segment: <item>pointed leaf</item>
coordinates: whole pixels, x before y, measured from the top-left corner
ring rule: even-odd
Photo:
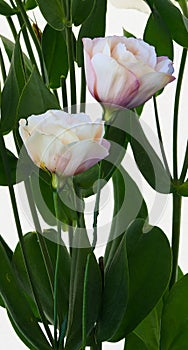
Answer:
[[[164,22],[165,22],[168,29],[171,34],[172,38],[180,45],[184,47],[188,47],[188,20],[172,2],[168,0],[154,0],[154,4],[161,17],[162,17]]]
[[[165,291],[169,282],[171,271],[171,252],[168,240],[163,232],[157,227],[150,227],[149,232],[144,232],[144,221],[141,219],[136,219],[129,227],[126,234],[127,252],[129,271],[129,296],[127,309],[122,322],[117,332],[111,340],[113,341],[117,341],[123,338],[133,330],[148,314],[157,303]]]
[[[61,78],[62,76],[66,78],[68,71],[68,61],[67,48],[63,32],[55,30],[51,27],[47,25],[44,30],[42,37],[42,49],[48,75],[49,81],[49,86],[52,88],[59,88],[61,85]]]
[[[34,283],[37,289],[40,296],[41,304],[46,315],[49,321],[53,323],[53,309],[54,305],[53,298],[53,291],[50,285],[48,276],[38,241],[37,234],[32,231],[24,236],[25,248],[28,256],[28,260],[30,264],[33,275]],[[70,258],[65,246],[61,245],[60,264],[61,278],[59,275],[58,294],[59,302],[61,299],[61,307],[59,310],[61,313],[61,321],[67,313],[68,307],[69,284],[70,272]],[[24,293],[30,297],[34,302],[33,296],[25,267],[21,253],[20,244],[18,244],[14,253],[12,261],[19,280],[23,289]],[[55,268],[56,254],[56,250],[57,246],[54,242],[56,239],[56,231],[50,230],[44,234],[46,244],[51,261],[53,270],[54,273]],[[52,243],[52,238],[54,240]]]
[[[96,0],[73,0],[72,3],[72,20],[75,26],[78,26],[84,22],[87,18],[91,12],[95,4]]]
[[[36,0],[42,14],[46,20],[48,24],[57,30],[63,30],[64,26],[65,16],[63,9],[61,0]]]
[[[66,344],[65,346],[65,350],[75,350],[79,349],[82,341],[82,322],[83,300],[84,281],[85,275],[85,271],[87,259],[88,255],[91,253],[91,249],[86,230],[78,228],[75,233],[74,238],[72,251],[71,272],[70,286],[69,303],[68,327]]]
[[[167,299],[165,301],[162,318],[161,331],[161,345],[160,350],[171,350],[184,349],[188,341],[188,320],[187,316],[188,312],[188,300],[187,296],[188,292],[188,275],[183,276],[172,288]]]
[[[18,119],[23,118],[27,118],[29,115],[34,114],[40,114],[45,112],[50,109],[60,109],[60,107],[56,99],[56,98],[49,90],[43,82],[41,78],[37,72],[35,67],[34,67],[31,75],[24,89],[20,98],[17,114],[18,115]]]
[[[112,337],[119,327],[127,307],[129,286],[129,277],[127,257],[126,244],[126,240],[125,236],[124,236],[113,258],[105,269],[104,280],[104,286],[102,302],[102,308],[99,319],[97,329],[97,339],[100,341],[104,341],[109,339]]]
[[[50,350],[51,347],[48,343],[35,317],[31,310],[30,306],[27,301],[20,287],[10,262],[7,256],[2,244],[0,242],[0,259],[1,263],[0,284],[0,292],[5,305],[8,311],[13,319],[16,326],[29,343],[31,348],[38,348],[42,350]]]
[[[36,0],[26,0],[24,4],[25,9],[26,11],[31,10],[37,7],[37,5]]]
[[[25,84],[25,76],[22,61],[19,41],[19,37],[16,42],[13,54],[10,68],[9,73],[4,86],[2,93],[2,105],[1,124],[1,128],[3,133],[7,133],[11,131],[15,126],[17,119],[17,108],[20,96]]]
[[[12,8],[12,7],[8,5],[5,1],[1,0],[0,1],[0,15],[7,16],[7,17],[10,16],[14,15],[16,12],[17,14],[17,10]]]

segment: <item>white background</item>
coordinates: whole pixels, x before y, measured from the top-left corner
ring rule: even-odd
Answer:
[[[130,162],[131,152],[124,161],[128,168],[128,171],[134,176],[135,180],[141,182],[141,189],[143,193],[150,212],[150,223],[161,227],[165,232],[170,240],[171,238],[171,196],[158,195],[156,201],[156,195],[141,177],[135,167]],[[107,25],[107,35],[122,35],[122,29],[123,27],[134,34],[137,38],[142,38],[143,32],[148,16],[148,14],[133,10],[124,10],[113,7],[109,2],[108,6]],[[166,87],[164,92],[158,99],[159,114],[166,152],[170,167],[172,170],[172,143],[173,105],[176,82],[173,82]],[[0,232],[12,249],[16,247],[17,237],[8,192],[6,188],[0,187],[0,220],[1,230]],[[26,349],[12,329],[4,309],[0,309],[0,343],[2,348],[6,350],[12,349],[17,350]],[[180,113],[179,142],[179,150],[180,170],[182,163],[182,157],[185,152],[185,148],[188,132],[188,125],[187,116],[188,110],[185,84],[183,84]],[[187,256],[188,248],[188,237],[187,232],[188,222],[187,209],[188,199],[183,199],[182,222],[182,229],[180,245],[180,264],[184,273],[188,272],[188,260]],[[156,148],[156,139],[153,133],[156,133],[154,114],[152,101],[149,101],[144,108],[142,119],[148,126],[148,136]],[[12,38],[6,21],[1,16],[0,21],[0,34]],[[176,46],[174,62],[175,73],[174,74],[177,78],[179,65],[181,54],[181,48]],[[22,221],[23,231],[26,232],[33,229],[32,225],[22,209]],[[120,344],[105,344],[103,349],[123,349],[123,343]],[[39,26],[43,24],[38,12],[35,11]],[[160,210],[160,216],[157,210],[160,203],[164,204]],[[12,147],[11,141],[8,139],[9,147]],[[89,94],[88,92],[89,101],[93,101]]]

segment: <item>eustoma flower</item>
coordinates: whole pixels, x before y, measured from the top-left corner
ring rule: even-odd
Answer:
[[[19,131],[28,153],[35,164],[39,167],[47,170],[58,175],[71,176],[82,172],[93,166],[95,164],[102,159],[108,156],[109,152],[110,144],[107,140],[103,139],[104,127],[102,120],[98,121],[92,122],[89,116],[83,113],[71,115],[61,110],[50,110],[41,115],[32,115],[27,120],[21,119],[19,123],[20,124]]]
[[[175,79],[172,75],[173,71],[172,61],[167,57],[163,56],[159,57],[156,56],[155,48],[140,39],[112,36],[114,37],[98,38],[93,39],[83,38],[85,65],[86,79],[89,90],[94,98],[103,104],[111,104],[121,106],[130,109],[138,106],[146,101],[159,90]]]

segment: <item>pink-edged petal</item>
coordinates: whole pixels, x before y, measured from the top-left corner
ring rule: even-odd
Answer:
[[[150,99],[152,95],[153,95],[159,90],[165,87],[168,83],[172,82],[175,78],[173,76],[166,74],[158,72],[152,72],[147,74],[140,78],[140,87],[137,94],[130,102],[126,107],[130,109],[138,106]]]
[[[133,97],[137,93],[139,86],[139,82],[135,75],[127,69],[119,64],[112,58],[99,53],[92,58],[92,65],[95,72],[96,78],[96,85],[95,87],[98,99],[100,101],[104,103],[112,103],[118,105],[125,106]]]
[[[71,154],[70,160],[67,164],[66,168],[64,171],[64,175],[67,176],[72,176],[72,175],[80,173],[88,169],[102,159],[106,158],[108,156],[109,152],[109,143],[110,142],[106,141],[105,145],[103,145],[91,140],[85,140],[70,146],[64,154],[64,155],[67,159],[66,154],[66,153]]]
[[[84,51],[84,56],[85,72],[87,85],[89,90],[93,97],[97,98],[95,88],[96,81],[96,77],[95,72],[92,65],[90,57],[87,51],[85,49]]]
[[[166,56],[162,56],[157,58],[157,64],[155,68],[156,71],[161,72],[172,75],[174,71],[173,64],[171,60],[167,57]]]
[[[126,44],[127,50],[131,51],[133,53],[137,60],[148,65],[152,68],[154,68],[156,64],[157,60],[155,49],[155,48],[147,43],[140,39],[131,38],[127,38],[127,42]]]

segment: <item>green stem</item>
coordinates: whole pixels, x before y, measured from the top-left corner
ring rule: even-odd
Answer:
[[[101,191],[100,186],[101,188],[101,179],[102,165],[102,161],[99,165],[99,171],[98,178],[97,189],[95,205],[94,209],[93,226],[93,241],[92,246],[94,251],[97,241],[97,224],[99,212],[100,197]]]
[[[180,0],[178,1],[183,13],[186,17],[188,17],[188,13],[187,0]]]
[[[73,47],[72,38],[72,27],[66,27],[66,39],[68,51],[68,56],[70,73],[70,77],[71,95],[71,106],[73,106],[72,110],[74,111],[74,110],[76,103],[76,81],[75,74],[74,57]]]
[[[7,76],[6,73],[6,71],[4,61],[1,49],[0,50],[0,64],[3,80],[4,84]]]
[[[53,347],[53,338],[45,316],[38,296],[38,293],[33,282],[32,276],[32,272],[27,256],[25,248],[23,235],[20,221],[18,211],[15,194],[13,186],[11,183],[11,179],[10,174],[11,174],[7,156],[5,144],[4,139],[2,135],[0,135],[0,148],[3,164],[7,179],[9,190],[15,221],[21,248],[22,253],[24,261],[28,275],[30,283],[35,300],[39,313],[50,342]]]
[[[179,247],[180,235],[181,215],[181,204],[182,200],[181,196],[175,193],[173,193],[173,210],[172,229],[172,250],[173,262],[171,279],[169,287],[171,288],[177,280],[178,262]]]
[[[87,257],[86,265],[85,270],[84,278],[83,295],[83,301],[82,318],[82,350],[85,350],[87,338],[86,321],[86,311],[87,294],[88,276],[89,269],[90,253]]]
[[[154,109],[155,113],[156,124],[157,130],[160,146],[161,152],[163,159],[164,164],[167,172],[170,178],[172,179],[170,171],[167,160],[165,152],[164,147],[162,136],[160,125],[158,111],[157,105],[156,98],[157,97],[153,96]]]
[[[57,89],[53,89],[53,93],[56,98],[56,99],[59,105],[59,98],[58,94]]]
[[[51,258],[49,254],[45,239],[42,235],[42,231],[37,212],[33,197],[33,195],[29,178],[28,179],[24,181],[27,196],[31,213],[33,220],[39,243],[43,259],[48,277],[51,289],[53,296],[54,273]]]
[[[86,84],[85,71],[84,67],[81,67],[81,89],[80,104],[81,102],[80,112],[85,112],[85,108],[86,96]]]
[[[10,27],[12,33],[15,40],[16,42],[17,36],[17,32],[15,26],[11,17],[6,17],[7,19],[7,21]]]
[[[29,38],[28,34],[27,29],[25,26],[22,16],[19,12],[17,16],[18,18],[18,20],[20,24],[20,26],[22,29],[23,36],[27,50],[29,56],[33,65],[35,65],[35,66],[38,71],[38,68],[36,60],[34,55],[33,52]]]
[[[68,106],[67,91],[66,85],[66,81],[65,77],[61,77],[61,82],[62,96],[63,108],[67,108]]]
[[[42,76],[45,83],[48,83],[48,79],[47,79],[45,66],[43,58],[42,49],[41,51],[41,46],[37,37],[32,27],[26,12],[24,8],[23,4],[21,0],[16,0],[16,3],[19,9],[26,26],[28,29],[32,39],[35,45],[36,49],[38,53],[41,69]]]
[[[59,265],[60,259],[60,254],[61,234],[61,223],[59,219],[59,204],[58,185],[58,178],[56,174],[53,174],[53,180],[56,184],[56,186],[53,191],[54,204],[56,216],[57,224],[57,242],[56,261],[55,269],[54,288],[54,332],[55,350],[59,349],[58,348],[58,336],[57,332],[58,326],[58,315],[57,308],[58,304],[57,300],[58,284]]]
[[[185,155],[184,161],[181,174],[180,177],[180,182],[183,182],[185,179],[188,169],[188,141],[187,143]]]
[[[183,48],[182,56],[180,66],[178,78],[177,83],[175,98],[174,111],[174,115],[173,134],[173,169],[174,179],[177,180],[178,176],[178,159],[177,161],[178,156],[177,152],[178,144],[178,140],[177,142],[178,136],[178,120],[179,104],[181,88],[183,76],[187,54],[187,49],[185,48]]]

